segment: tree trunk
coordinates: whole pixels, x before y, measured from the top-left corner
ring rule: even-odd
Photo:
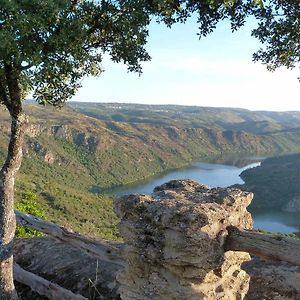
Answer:
[[[12,121],[11,122],[11,133],[7,158],[0,172],[0,300],[14,300],[18,298],[14,285],[13,280],[13,241],[15,233],[16,221],[14,211],[14,192],[15,176],[21,165],[22,157],[22,146],[24,139],[27,122],[27,119],[20,109],[16,114],[11,114]]]

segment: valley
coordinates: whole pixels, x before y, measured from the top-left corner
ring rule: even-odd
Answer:
[[[30,102],[24,107],[30,118],[30,125],[24,149],[24,159],[17,183],[17,198],[26,190],[37,194],[37,200],[47,213],[48,219],[83,233],[109,239],[119,239],[115,225],[118,221],[112,209],[112,196],[107,194],[107,190],[152,177],[164,172],[190,165],[196,161],[209,162],[225,160],[228,155],[234,156],[237,165],[247,156],[270,156],[280,153],[289,153],[300,152],[300,113],[294,112],[281,113],[261,112],[253,112],[242,109],[187,107],[189,106],[155,106],[151,105],[86,103],[72,102],[61,110],[38,106]],[[0,150],[1,162],[4,158],[9,124],[7,113],[0,110],[1,123]]]

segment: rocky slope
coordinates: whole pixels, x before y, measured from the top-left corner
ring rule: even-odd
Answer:
[[[30,119],[30,125],[24,151],[25,155],[18,182],[18,193],[29,190],[38,194],[38,200],[48,213],[50,219],[71,227],[76,230],[109,238],[117,238],[114,224],[118,221],[112,211],[111,198],[98,195],[113,186],[129,183],[145,178],[169,169],[181,167],[196,159],[203,160],[210,159],[214,156],[232,153],[236,156],[246,154],[256,154],[300,151],[300,129],[295,127],[298,123],[298,115],[294,116],[289,124],[256,113],[252,115],[249,111],[224,109],[183,108],[163,106],[149,108],[142,106],[135,109],[127,106],[122,110],[111,105],[105,107],[92,104],[84,104],[90,113],[83,114],[69,107],[59,110],[29,105],[25,107]],[[6,111],[0,110],[0,161],[4,160],[8,137],[9,120]],[[245,130],[244,122],[261,122],[267,118],[268,122],[277,122],[276,129],[271,132],[255,134]],[[107,119],[98,116],[102,109]],[[132,116],[129,121],[125,116]],[[242,130],[237,130],[240,123]],[[234,129],[226,129],[234,125]],[[93,112],[93,117],[87,116]]]

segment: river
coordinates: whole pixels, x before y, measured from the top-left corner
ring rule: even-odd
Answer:
[[[112,192],[116,195],[137,194],[135,193],[151,194],[155,186],[157,186],[174,179],[191,179],[197,181],[210,187],[225,187],[236,184],[242,184],[243,180],[239,176],[243,170],[259,166],[261,162],[257,162],[257,159],[253,159],[252,162],[242,166],[229,165],[228,160],[226,164],[196,162],[190,166],[173,171],[168,172],[159,176],[151,178],[133,185],[123,186],[113,190]],[[300,213],[291,213],[278,211],[264,210],[257,211],[251,211],[254,221],[254,228],[261,229],[272,232],[291,233],[300,231]]]

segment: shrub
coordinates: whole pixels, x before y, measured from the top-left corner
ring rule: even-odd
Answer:
[[[17,203],[16,202],[15,208],[21,212],[25,213],[41,218],[41,219],[45,219],[46,217],[45,213],[40,205],[36,201],[36,196],[37,195],[32,192],[28,191],[22,193],[21,198]],[[30,229],[24,226],[18,225],[17,223],[16,232],[16,236],[19,237],[25,238],[37,236],[40,237],[40,236],[44,236],[44,234],[38,231]]]

